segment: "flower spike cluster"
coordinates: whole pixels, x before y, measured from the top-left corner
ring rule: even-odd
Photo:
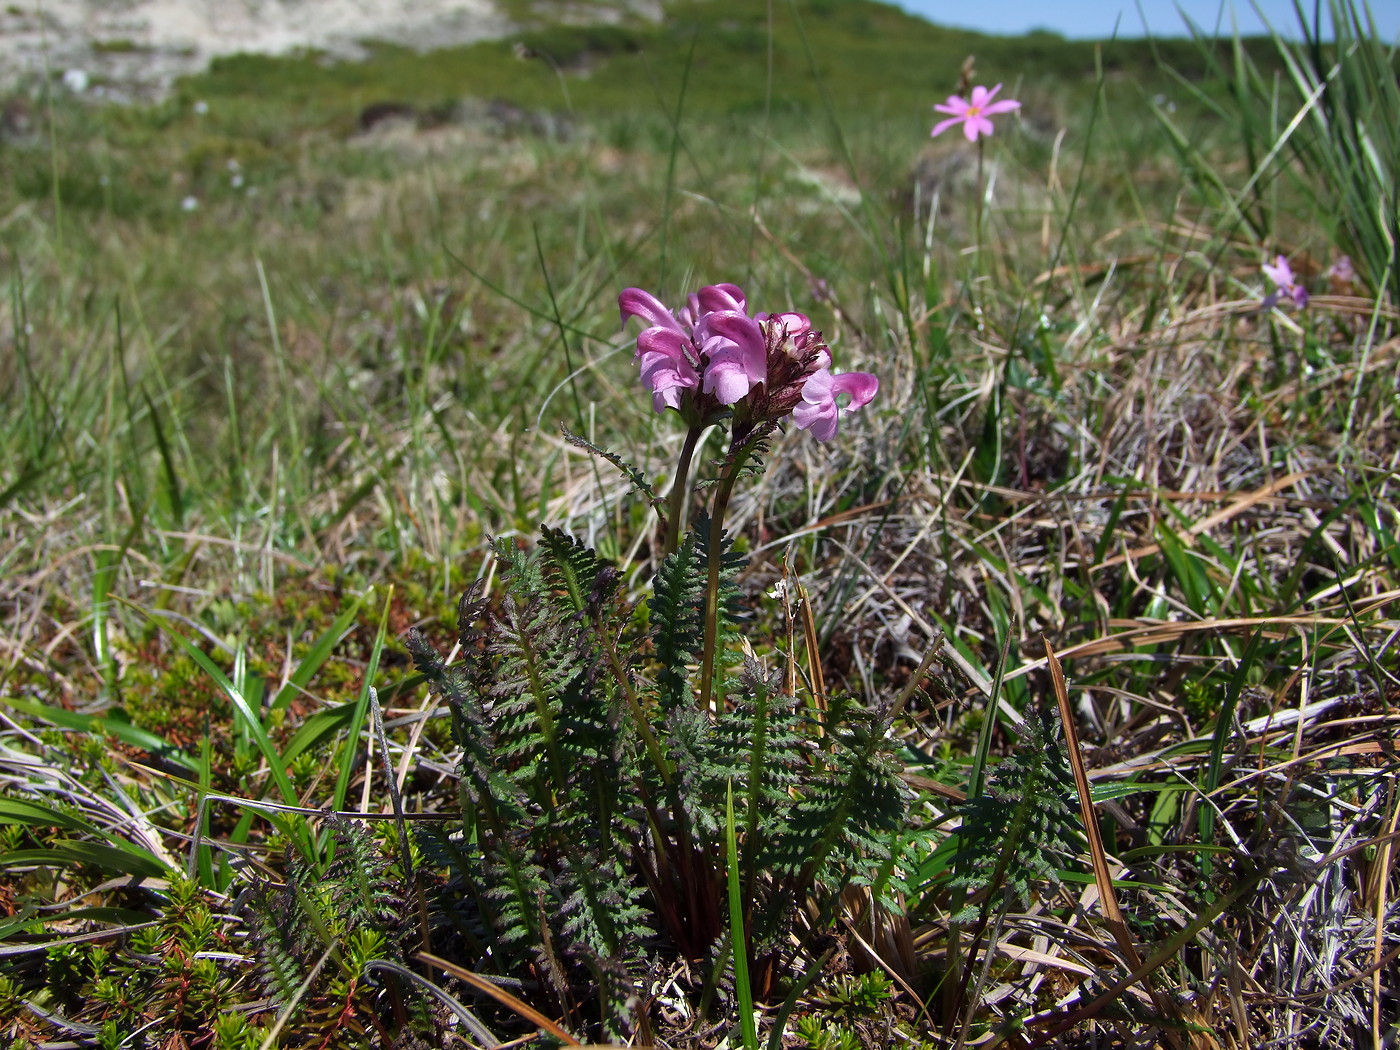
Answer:
[[[647,324],[636,340],[636,358],[643,382],[651,391],[656,412],[675,408],[692,428],[732,412],[736,437],[750,432],[757,425],[791,415],[798,428],[807,429],[822,442],[836,435],[840,417],[871,402],[878,389],[878,378],[868,373],[832,374],[830,349],[805,315],[794,312],[749,314],[745,293],[733,283],[706,286],[689,296],[685,306],[673,312],[644,289],[627,288],[618,296],[622,323],[635,316]]]
[[[933,106],[935,111],[950,115],[948,119],[940,121],[931,129],[931,136],[935,137],[958,124],[962,124],[964,134],[969,142],[976,142],[980,135],[992,135],[994,128],[990,116],[1019,109],[1021,105],[1019,101],[1008,99],[992,101],[1003,85],[999,83],[989,90],[979,85],[972,88],[970,102],[957,95],[948,96],[947,102]]]

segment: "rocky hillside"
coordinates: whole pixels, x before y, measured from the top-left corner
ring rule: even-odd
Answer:
[[[69,90],[97,93],[112,98],[157,97],[179,76],[200,70],[214,56],[239,52],[279,53],[309,47],[340,57],[355,57],[365,40],[379,40],[420,48],[452,46],[508,34],[516,27],[496,0],[17,0],[0,8],[0,90],[49,78],[62,80]],[[606,22],[628,15],[659,16],[659,2],[630,2],[551,5],[553,15]],[[530,4],[511,3],[510,10],[530,9]]]

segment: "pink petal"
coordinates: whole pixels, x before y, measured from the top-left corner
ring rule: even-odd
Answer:
[[[820,442],[830,440],[838,430],[839,412],[833,394],[833,378],[828,370],[822,369],[808,377],[802,388],[802,400],[793,408],[793,419],[799,429],[808,429]]]
[[[678,333],[682,331],[679,323],[667,308],[657,299],[649,293],[639,288],[627,288],[620,293],[618,299],[622,324],[625,325],[629,317],[641,317],[651,325],[672,329]]]
[[[981,112],[984,116],[988,116],[1016,110],[1021,107],[1021,103],[1015,100],[1005,99],[982,107]]]
[[[980,109],[987,104],[990,100],[1000,89],[1001,85],[1000,83],[990,90],[980,85],[973,87],[971,95],[971,105],[976,108]]]
[[[705,340],[702,346],[707,362],[704,370],[703,389],[714,394],[722,404],[734,404],[746,396],[754,386],[766,380],[766,340],[758,323],[739,311],[717,311],[706,316],[704,326]]]
[[[713,393],[722,404],[735,404],[749,394],[752,389],[766,379],[766,363],[761,355],[756,356],[746,352],[737,344],[717,338],[706,346],[708,359],[703,374],[703,390]]]
[[[820,441],[828,441],[837,433],[840,416],[868,404],[874,397],[878,389],[878,377],[868,373],[844,373],[835,377],[826,369],[821,369],[808,377],[802,388],[802,400],[793,409],[793,420],[800,429],[807,429]],[[843,396],[851,398],[849,404],[843,408],[838,405],[837,398]]]
[[[832,402],[833,378],[828,369],[821,369],[809,376],[803,385],[802,396],[805,402],[816,404]]]
[[[752,381],[742,361],[721,354],[716,360],[712,360],[705,370],[704,377],[704,390],[708,393],[712,393],[721,404],[733,405],[746,397],[756,384]]]
[[[743,313],[746,309],[746,300],[743,290],[736,285],[724,283],[701,288],[697,296],[701,312],[706,313],[723,310]]]
[[[699,296],[695,293],[690,293],[687,298],[686,306],[676,312],[677,318],[683,326],[694,328],[702,312],[699,302]]]
[[[931,137],[935,137],[952,127],[964,121],[964,117],[954,117],[940,122],[933,127],[930,133]]]
[[[644,384],[656,391],[673,387],[684,388],[692,388],[697,385],[697,378],[687,364],[662,355],[648,354],[641,359],[640,375]]]
[[[971,107],[967,101],[956,95],[950,95],[945,103],[933,105],[936,112],[961,116]]]
[[[736,344],[747,354],[755,357],[761,361],[766,358],[766,340],[758,322],[739,311],[715,311],[705,317],[704,335],[707,339],[716,336]]]
[[[1289,264],[1285,256],[1277,255],[1273,266],[1267,263],[1262,266],[1263,272],[1280,288],[1286,288],[1293,283],[1294,277]]]
[[[797,428],[809,430],[817,440],[825,442],[834,437],[838,429],[838,415],[834,404],[815,405],[803,401],[793,408],[793,418]]]
[[[642,331],[637,338],[637,348],[635,356],[639,360],[644,354],[660,354],[679,361],[686,361],[684,350],[689,341],[679,330],[675,331],[657,326],[653,326]]]
[[[969,116],[964,123],[964,134],[969,142],[976,142],[980,133],[990,134],[992,130],[991,122],[980,116]]]
[[[780,325],[785,336],[792,338],[804,335],[810,331],[811,323],[809,317],[797,312],[783,312],[785,313],[770,314],[767,319]]]
[[[678,364],[672,359],[660,354],[648,354],[642,359],[641,376],[643,383],[653,391],[653,403],[656,411],[661,413],[666,407],[679,408],[684,391],[698,386],[698,379],[689,365],[684,362]]]
[[[679,410],[683,394],[682,388],[677,385],[666,385],[658,384],[653,391],[653,403],[654,411],[661,414],[667,407]]]
[[[870,373],[852,372],[835,376],[831,381],[831,396],[849,395],[852,399],[844,411],[852,411],[870,403],[878,391],[879,384],[878,377]]]

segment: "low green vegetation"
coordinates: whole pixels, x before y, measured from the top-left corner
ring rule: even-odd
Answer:
[[[0,391],[0,1033],[13,1046],[500,1046],[511,1042],[769,1046],[1380,1045],[1396,1036],[1395,598],[1400,592],[1397,486],[1396,60],[1347,3],[1339,44],[1272,40],[1076,43],[947,32],[872,2],[756,3],[668,3],[663,21],[561,26],[554,4],[514,3],[517,38],[426,55],[380,46],[361,64],[303,56],[225,58],[151,107],[99,107],[47,87],[11,98],[0,156]],[[842,371],[878,375],[879,394],[822,443],[780,413],[750,435],[653,410],[617,315],[622,288],[646,288],[667,305],[720,281],[742,286],[749,311],[805,313]],[[930,140],[933,102],[996,82],[1022,106],[973,146],[956,129]],[[1260,267],[1282,256],[1310,297],[1278,294]]]

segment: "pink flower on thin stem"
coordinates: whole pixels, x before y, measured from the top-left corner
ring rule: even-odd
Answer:
[[[939,122],[931,129],[931,137],[935,137],[957,124],[962,124],[964,134],[969,142],[976,142],[980,135],[992,135],[994,128],[989,116],[1019,109],[1021,105],[1019,101],[1008,99],[992,101],[1003,85],[999,83],[990,90],[980,85],[973,87],[970,102],[957,95],[950,95],[945,103],[933,106],[936,112],[952,115],[947,119]]]
[[[1310,296],[1305,288],[1297,282],[1286,257],[1279,254],[1272,265],[1265,263],[1262,267],[1264,274],[1276,285],[1275,290],[1266,297],[1263,304],[1263,309],[1270,309],[1283,297],[1290,298],[1299,309],[1306,307]]]

